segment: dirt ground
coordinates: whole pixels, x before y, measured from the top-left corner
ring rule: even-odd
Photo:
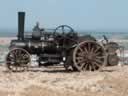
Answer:
[[[122,66],[106,67],[102,69],[104,70],[93,72],[69,72],[65,71],[65,69],[61,67],[56,67],[56,66],[48,68],[43,68],[45,67],[39,68],[30,68],[30,70],[26,72],[18,73],[16,73],[8,72],[5,66],[0,66],[0,96],[128,96],[128,64],[127,66],[125,65],[126,66]],[[13,38],[1,38],[0,41],[0,45],[8,45],[10,41]],[[4,50],[0,51],[3,52],[3,51]]]
[[[93,72],[68,72],[64,70],[65,69],[59,67],[41,68],[30,68],[28,72],[16,73],[8,72],[5,67],[6,66],[0,66],[0,96],[128,96],[128,66],[123,66],[107,67],[102,69],[104,70]]]

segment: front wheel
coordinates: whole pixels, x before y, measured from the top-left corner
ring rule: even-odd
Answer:
[[[6,64],[8,69],[14,72],[18,72],[25,71],[29,66],[31,59],[30,60],[30,55],[25,49],[19,48],[15,48],[11,50],[7,55],[6,60]]]

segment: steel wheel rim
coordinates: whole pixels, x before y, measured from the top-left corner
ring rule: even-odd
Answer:
[[[74,66],[80,71],[85,71],[89,70],[90,71],[94,71],[100,69],[104,66],[105,66],[105,52],[102,46],[101,46],[95,42],[91,41],[83,41],[85,42],[81,42],[74,50],[73,57]]]
[[[15,48],[13,49],[7,54],[6,59],[6,64],[8,69],[14,72],[21,72],[27,70],[30,64],[31,59],[30,61],[30,55],[25,49],[19,48]]]

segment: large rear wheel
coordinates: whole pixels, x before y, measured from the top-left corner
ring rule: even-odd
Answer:
[[[82,42],[79,44],[78,45],[74,50],[73,54],[73,58],[74,66],[80,71],[88,71],[86,70],[90,71],[94,71],[100,69],[106,64],[105,59],[105,52],[102,46],[100,46],[97,42],[91,41],[85,41],[83,42]]]

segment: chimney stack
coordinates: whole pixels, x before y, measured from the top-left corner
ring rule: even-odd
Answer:
[[[18,40],[24,40],[24,27],[25,23],[24,25],[25,21],[25,12],[18,12]]]

